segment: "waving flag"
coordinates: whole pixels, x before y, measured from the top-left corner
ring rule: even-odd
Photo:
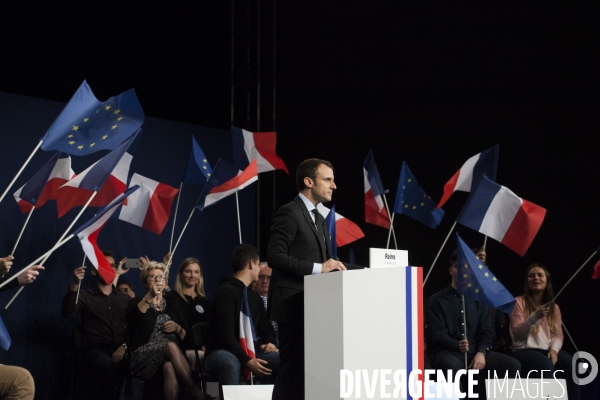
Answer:
[[[598,261],[594,266],[594,270],[593,272],[592,279],[600,279],[600,261]]]
[[[134,174],[131,179],[130,184],[130,188],[136,185],[141,186],[139,190],[129,196],[127,204],[122,207],[118,217],[119,219],[133,224],[160,235],[169,220],[173,199],[179,190],[170,186],[142,176],[138,174]]]
[[[501,311],[510,314],[515,303],[515,299],[510,293],[492,273],[486,265],[476,257],[474,253],[457,234],[457,288],[458,292],[472,299],[489,305]]]
[[[507,188],[496,183],[484,176],[471,194],[456,222],[471,228],[497,240],[518,254],[523,256],[538,232],[545,217],[546,209],[528,201],[520,198]]]
[[[236,127],[232,127],[234,163],[237,167],[243,169],[247,167],[253,159],[257,159],[258,173],[260,173],[279,169],[289,173],[285,164],[276,154],[276,132],[250,132]]]
[[[388,229],[390,228],[390,219],[384,204],[382,197],[384,193],[383,185],[381,181],[375,161],[371,149],[363,163],[364,183],[365,205],[365,212],[366,222]]]
[[[12,340],[1,317],[0,318],[0,347],[4,348],[7,352],[8,351],[11,345]]]
[[[112,150],[116,148],[140,128],[144,120],[144,113],[133,88],[103,102],[97,100],[86,81],[84,81],[43,137],[41,148],[46,151],[57,150],[70,154],[80,156],[87,155],[102,150]]]
[[[182,181],[185,183],[204,185],[211,175],[213,171],[204,153],[194,137],[192,135],[192,144],[189,155],[186,170]]]
[[[33,207],[39,208],[45,204],[47,200],[57,200],[57,189],[66,183],[76,175],[71,168],[71,161],[70,157],[58,152],[26,183],[26,184],[14,193],[17,203],[23,213],[29,213]]]
[[[242,349],[251,359],[256,358],[256,355],[254,345],[254,341],[256,337],[254,326],[249,306],[247,288],[244,287],[239,319],[239,342]],[[251,375],[251,371],[246,367],[244,365],[244,374],[246,375],[246,379],[250,379]]]
[[[438,207],[442,207],[452,194],[457,191],[471,192],[474,187],[484,174],[495,181],[499,147],[500,146],[497,145],[480,153],[468,159],[463,165],[444,186],[444,192],[442,198],[439,203]]]
[[[438,208],[436,204],[426,192],[420,187],[416,179],[405,162],[403,162],[398,185],[394,208],[395,214],[404,214],[434,229],[439,225],[445,212],[440,208]]]
[[[336,232],[335,209],[335,205],[333,205],[329,211],[325,217],[324,215],[326,226],[327,224],[327,229],[329,234],[330,240],[332,258],[337,260],[337,237]],[[322,214],[321,210],[318,211]]]
[[[243,172],[221,159],[220,158],[216,165],[212,175],[202,192],[197,202],[195,207],[201,211],[205,208],[216,203],[226,197],[247,187],[258,179],[257,163],[255,159]]]
[[[357,240],[365,236],[359,226],[345,217],[335,212],[334,206],[330,209],[319,203],[317,208],[321,215],[327,220],[330,216],[335,215],[335,242],[334,237],[328,223],[328,228],[332,243],[335,243],[337,247],[341,247]],[[334,246],[332,244],[332,251]]]
[[[109,285],[114,281],[116,273],[97,245],[97,237],[103,227],[115,211],[128,196],[139,188],[139,186],[134,186],[110,202],[108,206],[103,209],[95,216],[79,228],[73,233],[79,240],[86,255],[102,277],[105,283]]]
[[[132,144],[139,135],[136,134],[123,143],[116,149],[111,152],[61,187],[58,190],[57,206],[59,218],[66,214],[72,208],[85,205],[93,193],[98,192],[90,204],[93,207],[99,207],[107,205],[114,198],[125,191],[127,187],[127,180],[131,161],[133,157],[128,151]]]

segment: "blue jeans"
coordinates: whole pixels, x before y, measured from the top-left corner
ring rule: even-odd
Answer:
[[[552,364],[552,362],[547,356],[549,350],[535,349],[524,349],[513,353],[513,356],[521,362],[521,377],[526,376],[530,371],[535,370],[539,371],[544,370],[544,378],[553,378],[554,370],[562,370],[562,373],[557,372],[556,377],[566,379],[568,396],[569,400],[578,400],[580,397],[579,385],[575,384],[572,377],[572,356],[563,350],[559,350],[556,365]],[[536,374],[532,373],[529,377],[540,378],[540,371]]]

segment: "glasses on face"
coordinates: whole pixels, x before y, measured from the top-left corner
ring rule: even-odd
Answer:
[[[148,279],[157,281],[158,282],[162,282],[164,279],[164,275],[159,275],[151,274],[153,275],[149,275]]]

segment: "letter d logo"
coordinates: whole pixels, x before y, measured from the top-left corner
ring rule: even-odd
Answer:
[[[598,373],[598,364],[595,358],[589,353],[582,351],[578,351],[580,352],[575,353],[572,360],[572,373],[574,382],[579,385],[585,385],[590,383],[594,380]],[[582,375],[586,373],[587,371],[591,371],[588,376],[584,378],[579,378],[578,373]],[[583,359],[583,362],[578,364],[577,362],[579,359]]]

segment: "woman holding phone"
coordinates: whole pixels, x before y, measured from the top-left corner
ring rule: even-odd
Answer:
[[[524,294],[516,298],[516,303],[510,316],[510,332],[513,343],[513,356],[521,362],[521,376],[526,376],[531,370],[544,371],[544,378],[554,378],[554,371],[563,370],[559,375],[557,371],[556,376],[566,379],[569,399],[579,399],[579,387],[572,380],[572,356],[561,349],[563,343],[562,320],[559,306],[553,302],[554,296],[550,274],[547,268],[542,263],[535,263],[527,267]]]

